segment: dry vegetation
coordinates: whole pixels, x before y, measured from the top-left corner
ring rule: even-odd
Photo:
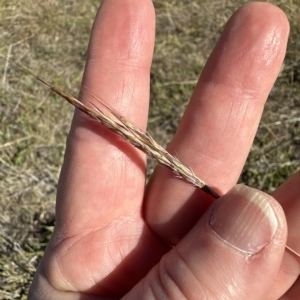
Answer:
[[[1,205],[0,226],[0,299],[25,299],[32,276],[53,229],[54,221],[54,206],[56,187],[73,110],[70,106],[18,69],[8,67],[5,60],[0,60],[0,200]],[[165,145],[174,133],[197,79],[199,73],[218,38],[226,21],[235,9],[247,1],[235,0],[225,1],[221,0],[205,1],[155,0],[157,14],[157,42],[151,77],[152,86],[149,131],[160,142]],[[2,0],[0,6],[0,53],[26,65],[34,72],[47,78],[59,85],[77,93],[82,73],[90,29],[99,4],[98,0],[81,1],[69,0],[30,1]],[[298,0],[272,1],[283,8],[289,17],[292,28],[288,51],[284,68],[271,94],[254,144],[241,179],[244,183],[270,192],[299,168],[300,164],[300,53],[299,49],[300,37],[300,6]]]

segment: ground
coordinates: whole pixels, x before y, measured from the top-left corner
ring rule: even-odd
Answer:
[[[73,108],[5,59],[0,58],[0,203],[2,212],[0,216],[0,299],[25,299],[36,267],[53,230],[54,222],[54,206],[57,183],[64,152],[66,138],[73,112]],[[240,6],[249,1],[233,0],[204,0],[154,0],[157,14],[157,36],[154,61],[151,73],[151,102],[149,122],[149,131],[161,144],[166,145],[174,133],[197,80],[198,75],[217,40],[228,17]],[[90,29],[99,4],[98,0],[79,1],[73,0],[28,1],[8,0],[0,0],[0,54],[20,63],[59,86],[77,95],[83,69]],[[286,59],[280,75],[271,93],[252,149],[239,182],[270,192],[298,169],[300,165],[300,19],[300,7],[297,0],[271,1],[280,6],[288,15],[291,25],[291,34]],[[149,175],[154,167],[151,163],[148,171]]]

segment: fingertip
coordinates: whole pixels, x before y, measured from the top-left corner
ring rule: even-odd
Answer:
[[[283,23],[280,25],[284,25],[286,30],[289,30],[289,22],[287,16],[283,10],[276,5],[266,2],[262,2],[256,1],[258,2],[253,2],[247,3],[239,8],[236,12],[240,12],[251,13],[255,10],[255,13],[258,17],[262,15],[265,16],[266,21],[268,21],[272,22],[277,21],[277,25],[280,21],[281,22]]]
[[[149,49],[153,50],[154,44],[155,13],[153,4],[151,0],[118,0],[108,1],[106,0],[102,2],[94,22],[88,52],[88,61],[97,60],[105,55],[105,59],[114,65],[119,62],[125,65],[127,60],[128,66],[142,68],[142,67],[149,68],[152,58],[152,53]]]
[[[252,256],[263,250],[270,243],[280,244],[284,250],[284,243],[286,239],[286,224],[283,211],[279,204],[270,196],[258,190],[239,184],[234,187],[226,194],[219,199],[216,203],[212,205],[209,221],[210,226],[221,240],[228,244],[237,250],[246,255]]]
[[[229,20],[225,27],[222,35],[208,63],[208,68],[205,68],[202,79],[216,83],[220,82],[227,87],[232,88],[238,84],[244,91],[249,92],[251,97],[256,98],[261,95],[268,94],[270,88],[273,84],[280,70],[285,55],[289,31],[289,24],[286,14],[278,7],[269,3],[255,2],[246,4],[236,11]],[[225,75],[219,76],[218,70],[227,68],[231,65],[231,70],[227,76],[228,80],[224,83]],[[261,86],[261,82],[265,82],[263,90]],[[255,93],[260,89],[260,94]],[[265,96],[260,98],[265,100]],[[214,68],[214,72],[210,71]]]
[[[287,16],[284,11],[277,6],[273,4],[265,2],[250,2],[242,6],[234,13],[230,19],[229,23],[232,22],[237,22],[237,26],[241,22],[249,22],[256,21],[252,22],[259,27],[263,24],[280,30],[286,37],[289,33],[290,28],[289,23]]]
[[[248,31],[249,39],[257,37],[257,41],[262,43],[261,52],[255,52],[253,53],[256,57],[257,66],[262,66],[266,71],[268,76],[273,75],[271,74],[279,72],[282,63],[285,56],[287,43],[289,32],[289,22],[285,13],[278,7],[269,3],[256,2],[247,4],[237,11],[236,16],[236,20],[237,24],[245,25],[249,24],[252,28]],[[270,66],[274,66],[274,68],[267,68]]]

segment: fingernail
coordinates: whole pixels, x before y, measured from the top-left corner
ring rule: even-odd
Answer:
[[[268,201],[266,199],[263,193],[243,185],[237,185],[224,196],[217,200],[214,207],[213,207],[209,222],[211,227],[221,239],[235,248],[250,255],[258,252],[268,244],[272,239],[278,227],[278,221],[275,213]]]

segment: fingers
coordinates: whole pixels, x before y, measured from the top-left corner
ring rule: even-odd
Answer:
[[[244,6],[234,14],[226,26],[224,31],[205,67],[177,132],[168,149],[195,172],[202,179],[221,193],[227,192],[237,181],[249,151],[268,95],[281,67],[285,52],[289,28],[287,18],[281,10],[267,3],[253,3]],[[190,229],[205,210],[211,203],[212,199],[182,181],[175,178],[172,173],[164,168],[158,168],[153,176],[146,195],[145,216],[150,227],[162,238],[172,244],[176,244]]]
[[[268,292],[280,267],[286,239],[286,224],[283,211],[276,201],[272,197],[254,189],[239,185],[234,188],[212,205],[205,214],[182,241],[170,252],[163,257],[159,264],[151,270],[147,277],[132,290],[124,299],[236,299],[240,300],[263,299]]]
[[[121,216],[139,214],[145,185],[145,157],[139,151],[81,113],[76,112],[74,118],[70,134],[58,191],[57,208],[57,228],[64,229],[71,236],[81,230],[87,230],[102,226]],[[149,73],[153,52],[155,25],[155,19],[153,5],[150,0],[107,0],[102,3],[93,27],[82,86],[81,97],[83,102],[89,105],[91,102],[98,106],[95,96],[115,109],[142,129],[146,128],[148,109],[149,87]]]

